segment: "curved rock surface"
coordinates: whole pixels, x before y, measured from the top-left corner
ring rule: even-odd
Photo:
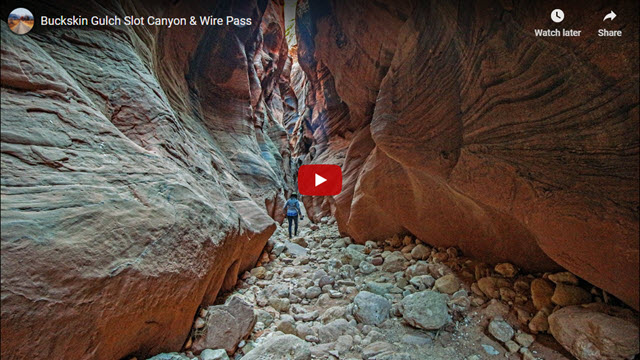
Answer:
[[[352,236],[357,242],[386,238],[397,233],[410,233],[435,246],[459,246],[465,254],[494,263],[509,261],[529,271],[552,270],[558,264],[638,309],[638,246],[639,150],[638,29],[638,2],[621,2],[616,9],[625,37],[613,40],[596,36],[603,3],[569,3],[562,8],[573,16],[563,21],[563,27],[583,29],[582,38],[535,38],[532,29],[550,26],[546,6],[495,1],[462,5],[455,2],[398,1],[355,1],[330,3],[320,0],[300,0],[297,12],[298,59],[308,78],[307,108],[298,121],[295,143],[307,144],[294,150],[309,163],[341,164],[344,173],[343,192],[332,198],[304,198],[310,217],[316,221],[331,213],[335,215],[342,233]]]
[[[639,353],[639,335],[638,320],[628,311],[613,307],[608,307],[601,304],[590,304],[582,306],[571,306],[560,309],[549,316],[549,328],[555,339],[574,355],[578,360],[615,359],[632,359]]]
[[[187,17],[197,13],[252,18],[252,27],[92,27],[38,28],[19,38],[2,23],[2,358],[116,359],[131,356],[143,357],[182,348],[198,308],[212,303],[219,291],[233,287],[239,273],[253,266],[281,216],[284,189],[290,188],[289,146],[283,126],[282,71],[288,57],[280,2],[253,1],[210,5],[180,2],[157,9],[130,3],[104,5],[93,2],[71,7],[79,15],[117,15]],[[53,9],[39,3],[37,15],[55,15],[62,4]]]

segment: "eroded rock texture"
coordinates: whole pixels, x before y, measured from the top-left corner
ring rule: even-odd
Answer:
[[[576,2],[562,4],[567,17],[561,27],[582,29],[582,38],[535,38],[532,29],[552,27],[546,7],[534,2],[483,1],[440,2],[436,1],[327,1],[301,0],[297,10],[298,58],[308,78],[307,109],[296,126],[302,129],[295,134],[308,144],[305,162],[341,164],[344,173],[343,192],[332,198],[304,199],[313,220],[333,212],[342,231],[361,243],[406,231],[436,246],[459,246],[467,255],[493,262],[510,261],[528,270],[548,270],[559,264],[638,309],[638,45],[638,2],[619,2],[614,5],[623,21],[611,26],[624,29],[624,38],[613,39],[596,37],[604,4]]]
[[[220,290],[234,286],[238,273],[252,267],[280,218],[284,190],[290,187],[289,146],[282,123],[283,105],[281,74],[288,57],[284,34],[282,3],[278,1],[220,1],[215,4],[175,2],[145,6],[128,2],[57,4],[55,9],[38,4],[22,4],[38,15],[60,15],[56,9],[67,8],[70,15],[116,15],[189,17],[196,14],[253,18],[253,26],[191,27],[97,27],[37,28],[26,36],[15,36],[3,21],[2,25],[2,358],[116,359],[131,355],[141,358],[161,352],[179,350],[186,339],[198,306],[211,304]]]

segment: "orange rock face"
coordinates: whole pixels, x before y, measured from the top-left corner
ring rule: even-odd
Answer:
[[[17,36],[2,26],[2,358],[69,359],[94,359],[145,358],[156,353],[181,350],[199,306],[211,305],[220,290],[234,286],[238,274],[253,266],[281,216],[284,189],[290,188],[289,146],[282,122],[281,72],[288,58],[281,3],[253,1],[229,5],[186,5],[183,1],[163,8],[126,5],[116,9],[90,3],[72,7],[82,16],[119,15],[181,17],[203,14],[252,18],[253,26],[96,28],[92,27],[39,28],[27,36]],[[65,4],[57,4],[54,10],[41,5],[39,15],[53,15]]]
[[[596,36],[601,23],[600,4],[568,4],[562,9],[570,15],[562,26],[583,29],[581,38],[536,38],[533,29],[550,27],[547,7],[494,1],[465,6],[444,2],[398,1],[332,3],[300,0],[297,14],[298,60],[308,79],[307,109],[297,124],[299,137],[307,144],[307,149],[295,148],[307,163],[340,163],[345,174],[343,193],[333,198],[303,199],[313,220],[333,212],[342,231],[361,243],[406,232],[436,246],[459,246],[465,254],[494,263],[508,261],[528,271],[553,269],[560,265],[638,309],[638,181],[638,101],[638,3],[625,1],[615,12],[623,19],[614,26],[625,27],[625,37],[613,40]]]
[[[601,359],[632,359],[639,353],[639,336],[638,319],[623,309],[605,306],[601,304],[589,304],[582,306],[571,306],[560,309],[549,316],[549,331],[553,334],[554,338],[578,359],[582,360]]]

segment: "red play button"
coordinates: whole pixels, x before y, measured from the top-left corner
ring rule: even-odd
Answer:
[[[300,194],[314,196],[323,196],[336,195],[340,193],[342,186],[342,175],[340,166],[336,165],[330,165],[321,164],[317,165],[302,165],[298,171],[298,186]]]

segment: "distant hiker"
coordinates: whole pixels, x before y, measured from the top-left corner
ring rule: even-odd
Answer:
[[[305,218],[302,215],[300,208],[300,204],[297,198],[297,194],[292,194],[285,204],[284,208],[288,221],[289,237],[291,240],[292,234],[292,222],[295,222],[295,231],[294,233],[297,237],[298,227],[298,220],[299,216],[301,221]]]

